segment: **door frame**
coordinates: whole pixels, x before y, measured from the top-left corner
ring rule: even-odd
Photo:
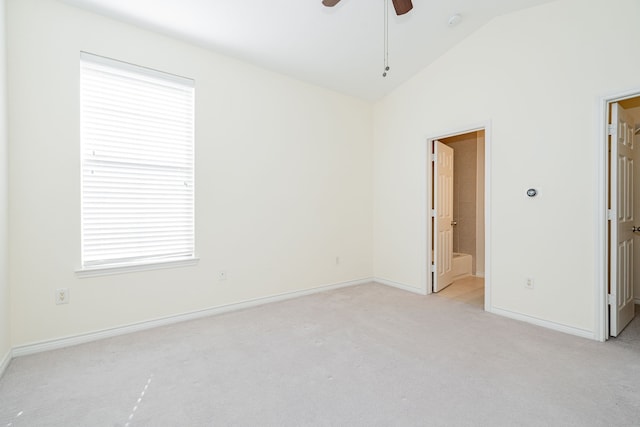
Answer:
[[[595,312],[594,339],[604,342],[610,338],[609,330],[608,299],[608,278],[609,274],[608,261],[609,241],[608,218],[607,214],[608,206],[609,169],[608,158],[608,143],[609,137],[608,132],[609,110],[610,104],[636,97],[640,97],[640,87],[600,98],[599,107],[600,108],[598,137],[596,141],[596,157],[597,165],[596,170],[597,178],[596,186],[598,193],[596,211],[596,258],[598,262],[596,263]]]
[[[484,281],[484,311],[492,312],[491,283],[491,199],[491,148],[492,144],[491,121],[487,121],[474,125],[460,127],[437,133],[427,138],[423,146],[425,171],[422,183],[423,206],[421,234],[423,238],[422,245],[421,280],[422,284],[421,289],[424,294],[432,294],[431,267],[432,263],[431,244],[432,239],[431,220],[432,179],[433,163],[431,159],[431,149],[433,141],[482,130],[485,130],[484,175],[484,232],[485,236],[484,243],[485,250]]]

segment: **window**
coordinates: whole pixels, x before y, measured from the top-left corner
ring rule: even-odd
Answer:
[[[81,57],[81,157],[82,167],[81,200],[82,270],[91,270],[118,267],[128,267],[194,259],[194,84],[192,80],[82,52]]]

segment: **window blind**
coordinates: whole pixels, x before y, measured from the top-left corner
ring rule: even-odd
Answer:
[[[81,53],[81,145],[82,179],[81,200],[82,240],[82,267],[86,269],[115,266],[125,266],[194,258],[194,81],[188,79],[86,53]]]

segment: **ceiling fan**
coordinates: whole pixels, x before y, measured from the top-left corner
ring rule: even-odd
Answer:
[[[410,11],[413,7],[411,0],[392,0],[397,15],[402,15]],[[341,0],[322,0],[322,4],[327,7],[332,7],[336,5]]]

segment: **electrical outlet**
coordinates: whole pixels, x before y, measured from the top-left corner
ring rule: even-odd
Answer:
[[[534,279],[532,278],[527,278],[525,284],[525,288],[528,289],[533,289],[534,287]]]
[[[55,301],[56,305],[67,304],[69,303],[69,292],[68,288],[57,288],[55,292]]]
[[[221,282],[222,281],[227,279],[227,272],[223,270],[221,270],[220,272],[219,270],[218,277]]]

